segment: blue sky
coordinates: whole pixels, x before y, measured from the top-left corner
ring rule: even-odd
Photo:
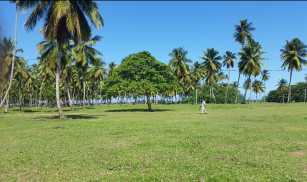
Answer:
[[[234,27],[240,20],[246,18],[253,23],[256,29],[253,33],[255,39],[261,43],[265,52],[264,68],[272,70],[279,70],[281,65],[280,54],[280,50],[286,41],[296,37],[307,43],[307,2],[173,2],[163,2],[159,1],[153,2],[129,2],[102,1],[98,2],[101,13],[104,17],[105,25],[100,31],[94,30],[92,35],[99,35],[104,38],[96,47],[103,53],[103,58],[106,63],[113,61],[120,63],[123,58],[129,54],[139,51],[146,50],[150,51],[156,58],[163,62],[167,63],[170,59],[168,55],[173,48],[180,47],[187,49],[189,58],[195,61],[201,61],[200,57],[203,55],[203,51],[208,48],[216,48],[222,55],[227,49],[238,53],[239,45],[233,40]],[[33,31],[27,32],[24,28],[24,23],[29,12],[22,12],[18,27],[18,46],[24,49],[23,56],[28,59],[30,64],[35,64],[37,55],[36,44],[44,39],[38,31],[42,26],[41,22]],[[15,7],[10,2],[0,2],[1,11],[0,15],[5,27],[1,32],[8,36],[13,35],[15,12]],[[277,83],[279,79],[284,78],[288,79],[289,75],[287,71],[281,72],[274,71],[266,85],[268,90],[273,89]],[[299,73],[295,72],[293,82],[303,81],[307,71],[307,67]],[[232,72],[231,77],[233,81],[237,79],[237,72]]]

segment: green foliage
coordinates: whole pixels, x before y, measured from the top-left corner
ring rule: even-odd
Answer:
[[[175,78],[168,66],[160,62],[155,58],[147,51],[132,54],[123,59],[122,63],[116,67],[113,71],[113,73],[110,77],[107,84],[108,92],[111,92],[113,96],[144,96],[150,97],[154,95],[161,94],[168,94],[175,91],[177,87],[177,83]]]
[[[208,86],[210,85],[205,85],[198,89],[198,99],[197,103],[199,103],[204,99],[209,103],[225,103],[225,91],[227,88],[227,84],[216,84],[212,87]],[[228,93],[227,100],[226,98],[227,103],[234,103],[235,99],[237,94],[240,95],[239,90],[232,84],[230,84],[228,88]],[[191,103],[195,102],[195,92],[192,92],[190,96],[184,101]],[[214,91],[215,96],[215,100],[214,101],[211,95],[210,97],[210,91],[211,87]]]
[[[288,96],[288,90],[287,92],[288,87],[285,85],[288,83],[284,83],[284,79],[281,83],[282,85],[280,86],[275,90],[270,91],[266,99],[269,102],[278,102],[280,103],[285,102],[288,100],[286,99]],[[307,90],[307,83],[303,82],[301,82],[291,86],[292,88],[292,94],[291,98],[292,102],[304,102],[305,90],[306,88]]]

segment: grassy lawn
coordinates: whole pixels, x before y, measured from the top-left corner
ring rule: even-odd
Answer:
[[[282,105],[278,104],[253,104],[249,105],[209,105],[209,114],[203,115],[198,113],[198,105],[153,105],[154,109],[159,109],[159,111],[149,113],[142,110],[146,105],[113,105],[67,111],[68,119],[61,121],[53,118],[57,113],[52,110],[46,110],[42,112],[22,112],[12,111],[8,114],[0,113],[0,181],[198,181],[203,177],[208,181],[307,181],[307,105],[301,104]]]

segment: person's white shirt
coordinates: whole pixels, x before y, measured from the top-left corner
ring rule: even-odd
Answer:
[[[207,113],[206,108],[205,109],[206,103],[204,99],[201,104],[201,113]]]

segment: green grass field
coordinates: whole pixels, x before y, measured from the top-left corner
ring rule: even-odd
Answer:
[[[23,112],[12,111],[8,114],[0,113],[0,181],[199,181],[202,177],[207,181],[307,181],[307,105],[301,104],[282,105],[278,104],[252,104],[248,105],[209,105],[209,114],[203,115],[198,113],[198,105],[153,105],[154,109],[160,109],[155,112],[144,112],[145,105],[114,105],[66,111],[67,119],[62,121],[53,118],[57,113],[53,110],[46,110],[42,112],[31,112],[30,110]]]

